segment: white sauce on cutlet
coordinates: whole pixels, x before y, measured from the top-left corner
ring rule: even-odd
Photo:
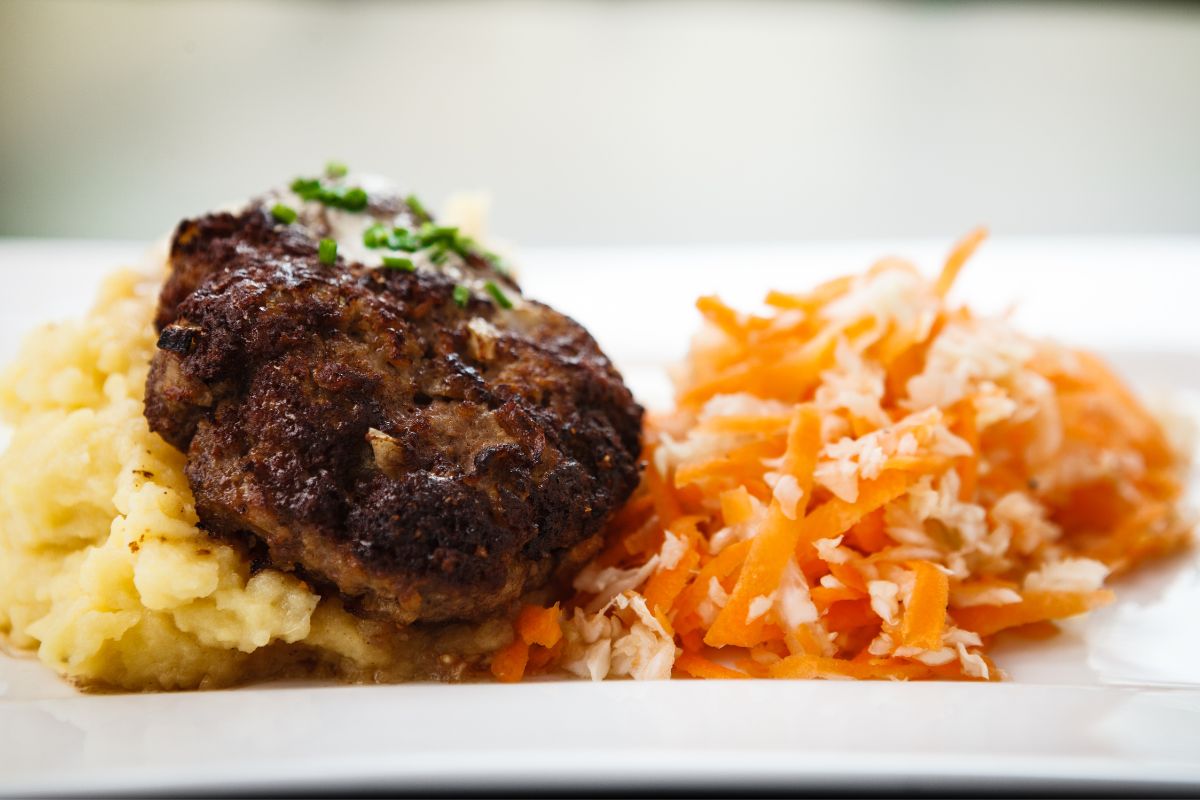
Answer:
[[[323,184],[341,188],[359,187],[368,194],[369,206],[361,211],[350,211],[327,205],[318,200],[305,200],[289,187],[279,187],[268,192],[257,202],[268,211],[277,203],[295,210],[297,216],[294,224],[302,227],[316,239],[329,238],[337,242],[337,255],[347,262],[360,264],[369,268],[384,268],[384,257],[398,257],[410,260],[415,271],[438,273],[467,288],[473,296],[500,306],[487,287],[495,281],[490,275],[481,275],[458,254],[445,248],[424,248],[412,252],[379,247],[368,247],[363,240],[366,233],[374,225],[417,231],[422,224],[402,200],[405,196],[392,181],[378,175],[351,173],[339,178],[320,177]],[[508,286],[495,283],[503,295],[517,309],[527,304],[521,294]],[[396,199],[402,210],[395,214],[379,213],[370,206],[389,205]]]

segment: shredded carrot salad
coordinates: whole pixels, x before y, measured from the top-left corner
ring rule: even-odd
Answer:
[[[999,679],[1001,674],[986,652],[992,636],[1008,628],[1043,636],[1054,620],[1080,614],[1113,599],[1103,585],[1109,575],[1188,543],[1192,525],[1178,509],[1189,459],[1173,451],[1161,425],[1097,357],[1020,335],[1005,320],[981,318],[946,299],[957,275],[986,234],[980,229],[957,244],[934,282],[903,261],[885,259],[860,276],[838,278],[803,294],[770,292],[762,316],[738,312],[712,296],[696,303],[706,322],[677,380],[676,410],[648,418],[645,434],[646,465],[641,486],[610,527],[606,548],[574,580],[576,594],[561,607],[521,609],[512,643],[494,655],[492,671],[503,682],[562,669],[583,677],[670,678]]]

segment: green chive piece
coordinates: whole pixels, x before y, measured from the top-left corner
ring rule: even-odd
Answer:
[[[424,242],[428,245],[443,243],[448,245],[457,243],[458,237],[458,230],[456,227],[440,226],[435,226],[430,223],[427,223],[422,226],[420,233]]]
[[[513,303],[495,282],[489,281],[484,284],[485,291],[492,297],[501,308],[508,309],[513,308]]]
[[[352,187],[344,192],[341,197],[342,203],[341,207],[346,210],[355,211],[359,211],[365,208],[368,203],[368,197],[365,191],[359,187]]]
[[[348,172],[348,168],[346,164],[336,161],[330,161],[326,163],[325,174],[332,179],[336,179],[344,177]]]
[[[466,307],[471,294],[469,288],[464,285],[460,284],[455,286],[452,296],[456,304],[461,308],[465,308]]]
[[[296,210],[282,203],[276,203],[271,209],[271,214],[275,220],[284,224],[292,224],[297,218],[297,214]]]
[[[305,201],[318,201],[325,205],[353,212],[361,211],[369,205],[369,195],[360,187],[352,187],[330,186],[324,185],[319,178],[297,178],[291,184],[291,189]]]
[[[410,252],[414,252],[421,248],[421,243],[413,237],[407,229],[397,227],[392,230],[385,243],[389,249]]]
[[[512,271],[498,254],[491,251],[485,251],[483,254],[484,258],[489,262],[493,270],[503,277],[508,278],[512,278]]]
[[[326,238],[320,240],[318,251],[319,260],[322,264],[331,265],[335,263],[337,258],[337,244],[335,240]]]
[[[321,191],[320,181],[317,179],[296,178],[291,185],[291,190],[306,200],[316,199]]]
[[[363,234],[363,241],[365,247],[372,248],[376,248],[386,246],[388,242],[389,232],[387,226],[377,222],[366,229]]]
[[[415,195],[411,194],[405,198],[405,202],[413,214],[414,218],[420,222],[428,222],[432,220],[432,217]]]
[[[415,271],[415,267],[411,259],[401,257],[384,255],[382,258],[382,263],[384,267],[411,272]]]

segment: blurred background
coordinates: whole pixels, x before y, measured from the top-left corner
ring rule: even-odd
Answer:
[[[137,0],[0,0],[0,235],[146,239],[168,230],[177,219],[319,168],[329,158],[393,176],[435,204],[457,189],[490,191],[493,232],[526,245],[629,245],[955,235],[982,221],[1001,234],[1200,234],[1200,7],[1194,4],[982,2],[719,2],[586,0],[465,2]]]

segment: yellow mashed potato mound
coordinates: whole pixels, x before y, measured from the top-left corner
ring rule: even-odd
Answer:
[[[480,657],[510,640],[512,627],[504,620],[434,629],[402,629],[358,618],[296,576],[272,569],[254,571],[244,555],[201,531],[184,471],[185,457],[150,431],[142,412],[144,386],[155,344],[153,317],[159,282],[143,274],[126,270],[107,279],[93,311],[82,320],[42,327],[27,338],[15,363],[0,375],[0,416],[13,430],[12,441],[0,460],[0,629],[17,648],[35,649],[41,660],[82,686],[134,690],[207,688],[271,677],[330,677],[359,681],[458,677]]]

